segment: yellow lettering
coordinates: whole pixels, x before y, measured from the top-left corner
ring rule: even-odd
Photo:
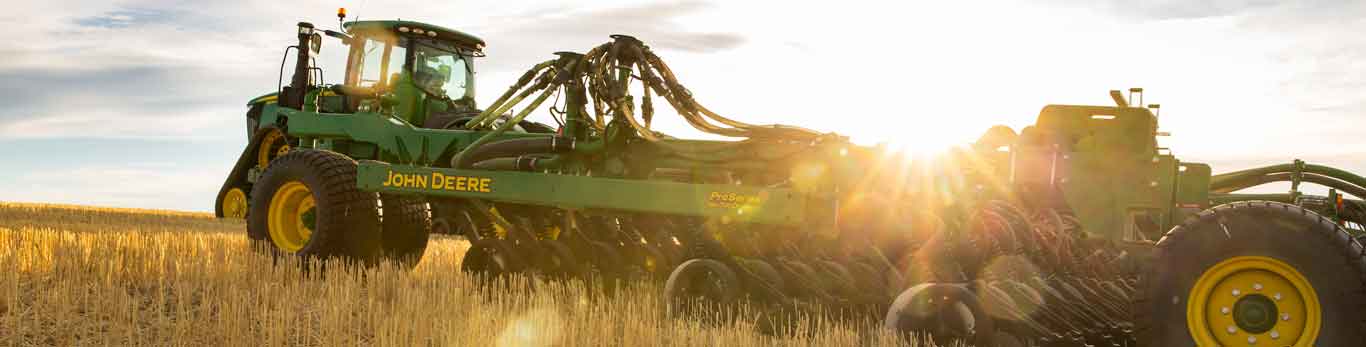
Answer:
[[[491,191],[490,187],[489,187],[491,183],[491,179],[489,178],[483,178],[479,179],[479,191],[487,193]]]
[[[455,182],[454,190],[459,191],[466,191],[466,181],[467,177],[461,176],[460,177],[456,177]]]
[[[431,180],[432,184],[431,189],[438,190],[443,188],[444,180],[444,175],[437,172],[433,172]]]
[[[429,186],[428,181],[428,177],[423,175],[418,175],[414,174],[414,176],[417,180],[419,188],[426,188]]]
[[[388,170],[387,174],[387,178],[383,181],[382,186],[386,187],[391,186],[391,183],[393,179],[393,172]]]

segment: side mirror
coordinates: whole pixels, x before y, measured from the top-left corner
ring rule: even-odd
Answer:
[[[324,34],[328,36],[336,38],[342,41],[343,44],[348,45],[352,42],[352,37],[344,33],[339,32],[331,30],[324,30]]]
[[[322,36],[316,33],[313,33],[310,39],[309,46],[310,51],[315,55],[319,54],[321,49],[322,40]]]

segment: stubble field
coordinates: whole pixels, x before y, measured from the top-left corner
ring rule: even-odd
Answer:
[[[519,276],[504,284],[487,284],[459,272],[460,261],[469,244],[460,238],[435,236],[420,264],[412,271],[386,266],[357,271],[333,267],[307,275],[288,259],[276,265],[268,254],[251,248],[242,222],[214,219],[210,214],[0,202],[0,345],[68,345],[247,346],[264,345],[337,346],[851,346],[903,344],[895,336],[877,328],[875,321],[835,322],[816,315],[798,318],[792,332],[776,336],[760,334],[754,326],[761,312],[747,309],[725,323],[699,323],[716,319],[671,319],[664,317],[657,285],[643,283],[630,286],[610,299],[600,299],[579,282],[547,282]]]

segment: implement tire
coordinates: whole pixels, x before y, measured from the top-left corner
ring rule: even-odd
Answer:
[[[462,273],[485,280],[497,279],[519,271],[522,267],[518,261],[510,243],[504,240],[492,239],[485,239],[471,242],[471,246],[464,256],[461,265]]]
[[[1354,240],[1342,227],[1319,215],[1294,205],[1259,201],[1227,204],[1203,212],[1170,231],[1156,245],[1155,261],[1146,272],[1139,286],[1143,292],[1135,306],[1138,343],[1142,346],[1246,345],[1253,341],[1291,347],[1360,345],[1366,339],[1366,265],[1361,244]]]
[[[664,297],[668,316],[678,318],[686,317],[690,315],[697,317],[726,310],[740,298],[741,284],[733,270],[721,262],[711,259],[700,258],[686,261],[675,268],[665,283]]]
[[[428,204],[422,199],[386,194],[381,194],[382,230],[381,234],[384,260],[394,262],[406,268],[415,267],[420,261],[425,252],[432,229],[432,222]]]
[[[381,249],[381,227],[378,213],[377,194],[358,190],[356,186],[357,162],[338,153],[323,150],[299,149],[274,159],[253,188],[248,219],[248,235],[250,239],[264,241],[279,255],[295,255],[307,260],[315,258],[338,258],[368,266],[373,265]]]

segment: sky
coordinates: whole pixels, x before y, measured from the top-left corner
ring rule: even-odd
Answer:
[[[923,152],[972,141],[991,125],[1002,124],[1018,129],[1031,123],[1045,104],[1111,104],[1107,90],[1145,87],[1147,103],[1162,103],[1161,129],[1173,135],[1159,140],[1182,160],[1211,163],[1217,172],[1288,162],[1296,158],[1366,174],[1366,139],[1356,134],[1366,119],[1366,13],[1366,1],[1182,0],[1131,1],[1109,0],[885,1],[796,2],[790,1],[401,1],[191,1],[47,0],[8,4],[0,17],[7,36],[0,45],[0,200],[212,211],[216,191],[245,144],[245,102],[277,88],[280,59],[300,20],[335,29],[337,7],[346,7],[353,18],[417,20],[459,29],[485,38],[487,56],[476,63],[480,103],[489,104],[521,71],[559,51],[584,51],[618,33],[636,35],[662,56],[699,100],[720,113],[752,123],[783,123],[839,133],[865,144],[885,142]],[[326,41],[322,62],[328,81],[340,80],[342,46]],[[675,136],[699,136],[680,120],[656,116],[656,127]]]

